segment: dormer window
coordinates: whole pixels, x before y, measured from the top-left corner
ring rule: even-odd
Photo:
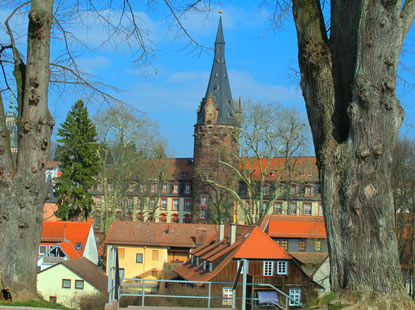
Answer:
[[[203,263],[203,269],[206,270],[206,264],[207,266],[206,261],[207,260],[204,260]]]
[[[199,257],[197,257],[196,260],[196,266],[199,266]]]
[[[76,242],[76,250],[82,250],[82,243],[80,242]]]
[[[194,260],[194,256],[195,255],[191,254],[190,261],[193,266]]]
[[[213,264],[211,261],[209,264],[209,272],[212,272],[213,270]]]

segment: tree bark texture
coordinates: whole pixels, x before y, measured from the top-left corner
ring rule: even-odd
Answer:
[[[322,198],[328,238],[331,268],[331,286],[334,291],[345,290],[386,294],[403,291],[394,225],[395,217],[390,180],[393,149],[400,129],[404,114],[396,95],[396,81],[399,58],[404,39],[413,21],[414,10],[412,0],[404,5],[399,1],[364,0],[356,1],[331,1],[331,28],[328,37],[319,0],[293,0],[293,14],[297,30],[302,90],[312,131],[322,187]]]
[[[19,107],[19,118],[18,125],[19,129],[18,155],[16,165],[13,164],[10,152],[4,150],[0,154],[0,236],[2,247],[0,254],[0,287],[3,293],[7,292],[13,300],[22,300],[34,297],[36,293],[37,256],[41,235],[43,216],[43,205],[47,197],[47,189],[44,172],[49,150],[50,139],[54,122],[48,110],[49,61],[50,47],[50,32],[52,21],[53,0],[32,0],[29,16],[28,39],[27,62],[25,70],[25,78],[24,87],[18,84],[19,96],[23,97],[22,103]],[[3,120],[0,125],[2,133],[8,133]],[[2,134],[0,140],[5,139],[6,134]]]

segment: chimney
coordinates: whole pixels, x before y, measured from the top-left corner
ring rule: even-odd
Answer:
[[[196,234],[196,244],[197,246],[203,244],[205,241],[206,229],[197,229]]]
[[[223,241],[224,239],[224,224],[222,223],[220,223],[219,228],[219,242]]]
[[[236,237],[236,226],[235,224],[231,224],[230,227],[230,243],[231,245],[235,243]]]

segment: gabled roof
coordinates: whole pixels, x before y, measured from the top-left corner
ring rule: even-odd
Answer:
[[[69,242],[62,242],[58,244],[64,252],[68,257],[70,259],[74,259],[79,258],[81,257],[77,250],[75,250],[74,246]]]
[[[81,258],[64,261],[49,268],[43,270],[38,273],[41,273],[47,271],[61,264],[63,265],[96,288],[104,294],[108,293],[107,292],[108,282],[108,278],[103,271],[103,270],[98,267],[92,262],[87,259],[88,258]]]
[[[258,259],[292,259],[291,255],[283,249],[277,244],[265,233],[258,227],[255,227],[254,229],[238,250],[234,257],[235,258]]]
[[[115,221],[112,225],[108,233],[105,244],[118,245],[122,245],[141,246],[145,245],[150,246],[164,246],[194,248],[203,243],[217,231],[217,225],[195,224],[169,223],[150,223],[123,221]]]
[[[82,258],[84,251],[89,234],[92,228],[93,220],[91,219],[87,222],[79,222],[59,221],[55,222],[49,221],[44,221],[42,230],[41,243],[63,243],[61,242],[70,243],[74,249],[77,243],[81,243],[83,248],[76,250]],[[69,252],[69,247],[65,246]]]
[[[283,216],[285,215],[265,215],[258,225],[263,229],[267,229],[265,231],[270,237],[279,238],[311,238],[326,239],[326,231],[325,227],[324,218],[322,217],[301,216],[291,215]]]

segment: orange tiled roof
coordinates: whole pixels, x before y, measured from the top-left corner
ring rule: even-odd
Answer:
[[[51,169],[55,168],[59,165],[59,161],[47,161],[46,165],[46,169]]]
[[[57,210],[58,208],[56,204],[57,203],[44,203],[43,212],[43,221],[60,221],[54,214]]]
[[[291,255],[283,249],[277,244],[265,233],[258,227],[255,227],[252,232],[238,250],[234,257],[236,258],[257,259],[292,259]]]
[[[82,258],[84,251],[90,230],[92,229],[93,219],[87,222],[75,222],[63,221],[55,222],[47,221],[43,222],[42,235],[41,240],[41,244],[44,244],[53,242],[57,243],[63,242],[67,242],[71,243],[74,248],[78,242],[82,242],[82,249],[76,250]]]
[[[292,215],[285,216],[283,215],[266,215],[260,223],[260,227],[264,228],[268,222],[268,226],[266,231],[270,237],[285,238],[313,238],[326,239],[326,232],[325,225],[323,217],[298,216]]]
[[[123,221],[116,221],[112,224],[104,244],[121,245],[144,245],[167,246],[184,247],[193,248],[209,239],[217,230],[217,225],[195,224],[169,223],[150,223]]]
[[[240,168],[245,167],[245,169],[253,171],[252,175],[254,179],[259,179],[260,175],[260,162],[264,169],[269,161],[270,161],[267,172],[266,180],[271,181],[275,181],[281,178],[281,181],[285,181],[289,178],[286,168],[285,157],[276,157],[271,159],[266,158],[262,158],[261,161],[255,158],[245,159],[246,160],[241,159]],[[295,180],[309,182],[319,182],[319,177],[318,170],[316,164],[316,157],[292,157],[291,161],[293,168],[292,180]]]
[[[80,255],[74,247],[70,242],[62,242],[58,244],[69,258],[70,259],[74,259],[82,257]]]

